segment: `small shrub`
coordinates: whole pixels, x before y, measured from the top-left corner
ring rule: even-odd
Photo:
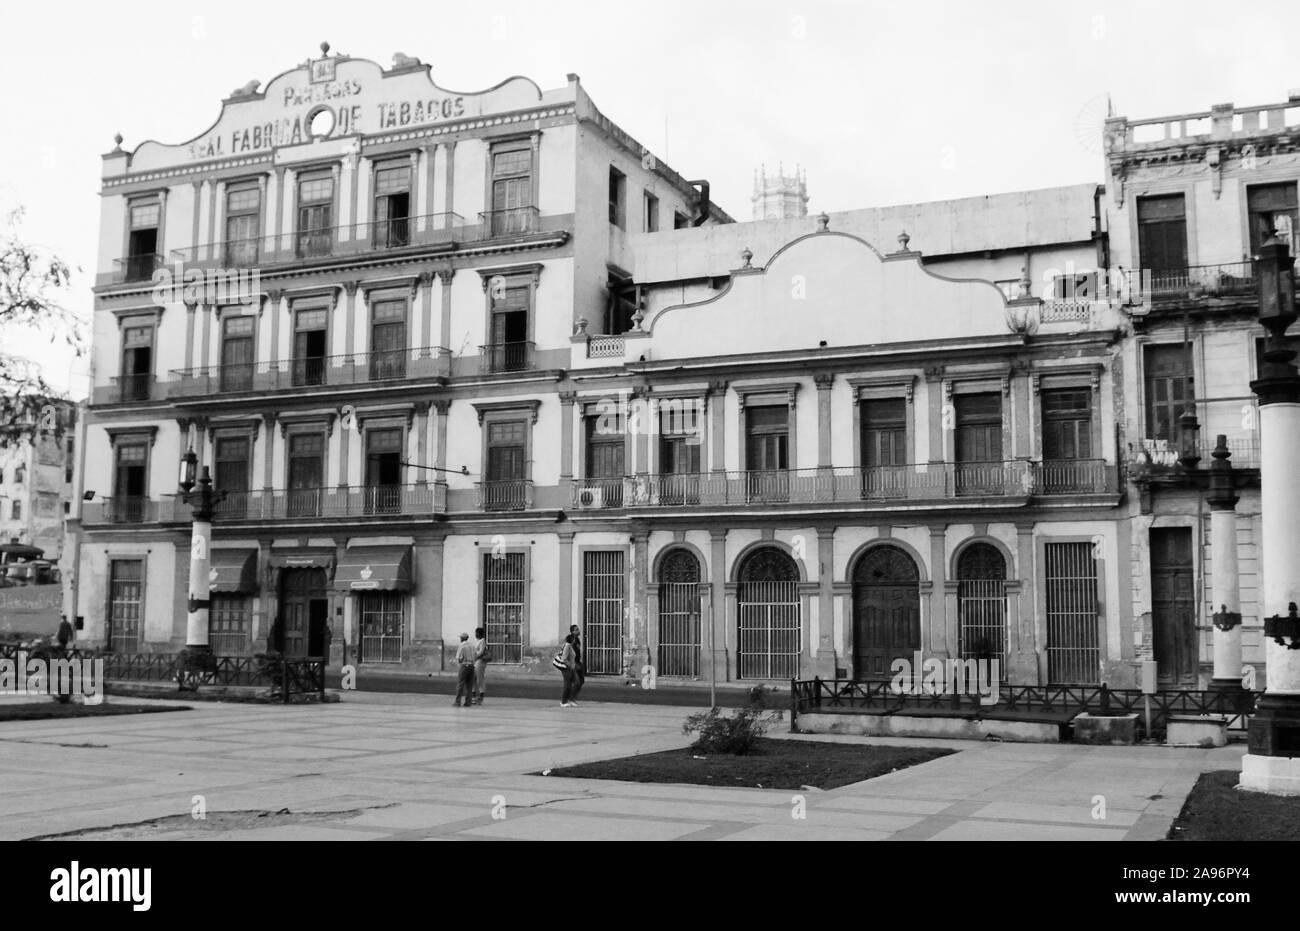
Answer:
[[[690,749],[705,754],[721,754],[744,755],[752,752],[759,739],[763,737],[773,716],[756,705],[752,705],[733,714],[724,714],[718,707],[689,716],[683,725],[683,734],[698,733]]]

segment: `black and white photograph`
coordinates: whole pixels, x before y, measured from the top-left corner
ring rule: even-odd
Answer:
[[[868,843],[948,841],[959,894],[988,893],[994,862],[1025,861],[1024,882],[1067,888],[1080,907],[1201,906],[1222,922],[1285,893],[1276,841],[1300,841],[1300,407],[1295,256],[1300,247],[1300,7],[1292,3],[807,0],[597,2],[88,4],[54,1],[6,7],[0,81],[0,596],[0,855],[29,871],[14,901],[86,917],[194,916],[196,899],[239,889],[232,862],[247,862],[280,897],[309,882],[328,921],[325,871],[364,900],[369,879],[503,892],[507,881],[592,901],[636,879],[667,893],[673,859],[692,888],[721,857],[651,847],[599,867],[586,850],[546,876],[527,842],[807,841],[770,849],[775,884],[901,882],[923,850]],[[512,841],[463,877],[424,847],[334,845],[333,841]],[[242,842],[233,861],[184,841]]]

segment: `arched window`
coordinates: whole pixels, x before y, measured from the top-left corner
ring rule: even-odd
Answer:
[[[695,677],[700,675],[701,620],[700,601],[700,567],[697,559],[689,550],[678,548],[665,555],[660,570],[657,665],[658,675]]]
[[[1003,670],[1006,666],[1006,562],[1001,553],[989,543],[977,542],[966,547],[959,556],[957,567],[960,656],[965,659],[998,659]]]
[[[799,572],[792,558],[777,547],[763,547],[749,554],[740,568],[737,601],[739,627],[738,656],[738,675],[742,678],[797,678],[802,640],[801,631],[801,608],[798,590]]]

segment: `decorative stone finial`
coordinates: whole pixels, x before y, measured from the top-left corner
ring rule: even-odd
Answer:
[[[632,316],[633,328],[635,332],[644,332],[642,328],[642,323],[644,319],[644,316],[639,307]]]
[[[322,41],[320,45],[322,56],[327,56],[329,52],[330,48],[330,43],[326,41]]]
[[[904,229],[896,239],[900,246],[900,251],[905,252],[910,251],[908,245],[910,241],[910,236]]]
[[[824,232],[828,230],[829,226],[829,217],[824,211],[816,218],[817,224],[817,232]]]
[[[123,135],[119,132],[114,136],[115,146],[115,151],[121,151],[121,145],[124,140]]]
[[[747,247],[742,251],[741,256],[743,263],[743,268],[752,268],[752,262],[753,252]]]
[[[581,317],[576,321],[577,333],[579,335],[585,335],[589,324],[588,318]]]

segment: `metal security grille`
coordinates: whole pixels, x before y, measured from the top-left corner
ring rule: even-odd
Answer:
[[[483,557],[483,619],[487,643],[495,664],[517,664],[522,662],[522,633],[526,600],[525,553],[485,553]]]
[[[701,620],[699,582],[700,572],[698,562],[692,554],[684,550],[677,550],[664,558],[659,593],[657,672],[663,676],[700,676]]]
[[[738,649],[738,668],[740,678],[797,678],[801,643],[801,614],[798,590],[798,571],[787,555],[776,549],[763,549],[749,556],[741,572],[741,581],[738,587],[739,640]]]
[[[212,593],[209,620],[209,643],[216,656],[237,656],[248,655],[250,646],[249,611],[250,600],[246,595]]]
[[[1048,674],[1049,684],[1096,684],[1099,678],[1100,658],[1096,561],[1093,556],[1091,543],[1047,543],[1045,549],[1045,568]]]
[[[401,651],[403,638],[404,598],[399,592],[374,592],[361,595],[359,601],[361,628],[361,644],[360,661],[370,663],[400,663],[402,658]]]
[[[141,610],[143,590],[143,562],[139,560],[112,560],[110,571],[109,646],[115,652],[132,653],[139,652],[140,640]]]
[[[962,659],[998,659],[1003,675],[1006,669],[1006,566],[1002,555],[988,543],[975,543],[962,552],[958,565],[958,596],[960,650]]]
[[[624,553],[620,551],[595,551],[584,553],[584,633],[586,638],[585,653],[586,673],[591,674],[617,674],[623,671],[623,637],[626,578],[624,568]]]

